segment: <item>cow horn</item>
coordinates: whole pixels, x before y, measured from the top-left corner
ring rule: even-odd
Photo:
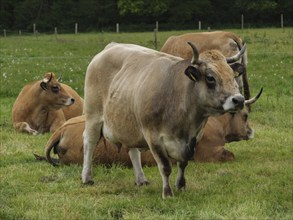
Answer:
[[[49,83],[52,79],[53,75],[52,71],[49,79],[48,81]]]
[[[53,75],[52,71],[49,79],[45,77],[42,81],[45,83],[46,83],[50,82],[53,76]]]
[[[59,82],[60,82],[62,78],[62,74],[60,74],[57,80]]]
[[[227,63],[233,63],[240,59],[240,58],[244,53],[246,49],[246,43],[244,43],[244,44],[240,51],[235,55],[231,57],[227,57],[226,59]]]
[[[197,49],[195,45],[191,42],[187,42],[191,47],[193,51],[193,57],[191,61],[191,62],[193,65],[198,64],[198,65],[202,63],[201,62],[199,59],[199,54]]]
[[[248,100],[245,100],[245,105],[250,105],[257,101],[261,95],[263,91],[263,89],[262,87],[258,94],[254,97]]]

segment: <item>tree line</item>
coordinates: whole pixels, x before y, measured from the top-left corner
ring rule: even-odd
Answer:
[[[293,0],[287,0],[186,0],[182,1],[174,0],[0,0],[0,28],[10,30],[19,30],[31,32],[33,28],[32,24],[36,24],[38,31],[45,32],[54,30],[54,27],[58,27],[58,30],[71,31],[74,27],[75,23],[78,23],[78,29],[83,32],[90,31],[108,31],[115,30],[116,23],[120,23],[124,30],[148,31],[153,30],[155,22],[159,21],[160,25],[160,29],[170,30],[171,29],[179,29],[196,28],[199,20],[204,28],[210,27],[215,28],[236,28],[240,27],[241,15],[244,14],[245,25],[251,27],[259,27],[280,26],[280,15],[283,14],[284,22],[284,26],[292,26],[293,16]]]

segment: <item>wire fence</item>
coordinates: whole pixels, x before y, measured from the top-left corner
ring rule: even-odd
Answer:
[[[40,33],[37,28],[37,24],[32,24],[32,32],[26,32],[21,30],[15,31],[4,29],[3,30],[3,37],[6,37],[11,35],[15,36],[16,35],[23,36],[21,35],[28,36],[33,35],[37,37],[40,34],[51,34],[58,35],[58,27],[55,27],[50,31]],[[72,31],[67,31],[61,30],[61,32],[59,33],[70,34],[68,33],[74,34],[78,34],[79,32],[78,27],[78,23],[75,23],[73,27],[72,26]],[[193,28],[198,30],[202,30],[203,24],[204,21],[199,21],[194,22],[194,26]],[[245,25],[245,15],[241,13],[241,20],[239,26],[242,30],[246,28]],[[121,27],[120,23],[115,23],[115,27],[110,28],[113,30],[117,33],[121,32]],[[280,13],[280,21],[279,19],[280,24],[280,28],[284,29],[284,15]],[[154,31],[155,33],[159,31],[159,21],[156,21],[154,25]],[[211,26],[207,26],[206,28],[209,32],[211,30]]]

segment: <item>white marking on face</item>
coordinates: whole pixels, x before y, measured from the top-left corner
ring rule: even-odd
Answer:
[[[240,94],[241,93],[234,95],[228,97],[222,107],[223,107],[224,111],[236,110],[238,108],[237,103],[235,105],[235,101],[234,103],[233,99],[236,99],[240,97],[244,97]]]
[[[230,110],[235,108],[235,106],[232,100],[233,96],[229,96],[231,97],[228,97],[223,105],[223,109],[226,111]]]
[[[73,99],[70,97],[66,100],[65,105],[67,106],[72,105],[74,103],[74,99]]]

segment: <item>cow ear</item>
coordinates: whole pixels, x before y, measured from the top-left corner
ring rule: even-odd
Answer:
[[[200,71],[196,68],[192,66],[188,66],[186,70],[185,68],[185,74],[193,81],[199,81],[201,77],[201,75]]]
[[[40,85],[40,86],[43,90],[47,90],[47,84],[45,82],[41,82]]]
[[[234,64],[230,64],[230,67],[233,69],[234,73],[234,74],[236,78],[240,76],[245,72],[245,68],[243,64],[237,63],[232,63]]]

